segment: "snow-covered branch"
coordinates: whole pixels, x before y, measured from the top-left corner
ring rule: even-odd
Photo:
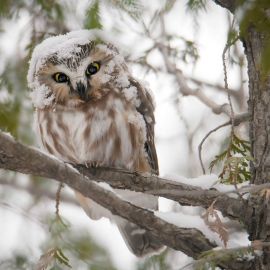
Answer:
[[[129,189],[134,191],[146,193],[163,197],[176,201],[183,205],[200,206],[207,208],[215,201],[215,209],[221,211],[224,215],[234,219],[242,220],[244,219],[243,210],[247,205],[237,199],[229,197],[225,194],[213,189],[211,190],[206,190],[199,187],[161,178],[154,175],[147,177],[129,172],[111,168],[87,168],[81,165],[75,167],[84,175],[93,181],[105,182],[117,189]]]
[[[153,212],[133,205],[127,202],[122,200],[112,192],[101,187],[84,176],[71,166],[64,163],[33,148],[28,147],[14,140],[10,135],[0,132],[0,168],[54,179],[59,182],[65,183],[73,189],[78,191],[85,196],[91,198],[99,204],[108,209],[114,214],[122,217],[147,230],[151,231],[163,244],[176,250],[179,250],[194,258],[198,258],[201,253],[211,249],[216,246],[207,239],[201,232],[196,229],[180,228],[161,219],[155,216]]]

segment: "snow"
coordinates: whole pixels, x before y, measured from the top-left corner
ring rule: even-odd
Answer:
[[[51,105],[53,101],[55,98],[55,96],[46,85],[42,84],[41,86],[38,82],[34,82],[36,83],[31,84],[33,90],[30,94],[30,96],[32,100],[33,105],[37,108],[43,109],[44,108],[49,105]]]
[[[128,117],[128,122],[132,124],[138,128],[143,134],[142,135],[144,141],[146,141],[146,127],[145,122],[143,116],[139,113],[138,112],[134,114],[129,114]],[[144,150],[144,146],[142,144],[142,146]]]
[[[110,74],[114,71],[115,63],[114,61],[110,61],[106,66],[105,71],[107,74]]]
[[[99,39],[109,43],[112,40],[108,34],[100,30],[75,30],[77,31],[72,31],[65,34],[51,37],[48,38],[35,47],[30,62],[29,69],[27,77],[28,83],[32,83],[35,79],[36,72],[40,69],[50,55],[56,54],[60,58],[64,58],[71,57],[77,50],[81,50],[76,45],[84,45],[94,40]]]
[[[122,91],[127,101],[131,102],[133,104],[137,107],[141,106],[140,105],[140,100],[138,99],[137,92],[137,88],[135,86],[131,86],[127,88],[122,89],[124,90]]]
[[[35,107],[42,109],[52,104],[52,103],[55,98],[51,93],[48,87],[39,83],[37,76],[38,72],[46,62],[49,57],[56,55],[59,59],[72,57],[76,53],[80,52],[81,48],[77,45],[84,45],[99,38],[110,45],[102,44],[98,44],[97,47],[103,51],[108,55],[114,55],[107,65],[101,78],[102,82],[105,83],[111,80],[115,66],[121,67],[125,62],[123,56],[119,54],[113,45],[111,45],[111,41],[108,35],[99,30],[79,30],[77,31],[73,31],[66,34],[52,37],[46,39],[38,45],[36,47],[33,52],[32,57],[30,61],[28,74],[27,77],[29,88],[33,90],[30,96]],[[129,76],[130,75],[128,70],[121,70],[121,73],[115,79],[116,86],[121,89],[126,99],[137,107],[140,106],[140,102],[137,96],[137,88],[130,85]]]
[[[181,176],[173,174],[165,174],[160,177],[173,181],[177,182],[194,186],[204,188],[202,189],[206,189],[213,188],[218,182],[218,176],[214,174],[204,175],[194,178],[188,178]]]
[[[225,184],[220,182],[217,175],[213,174],[209,174],[198,176],[200,177],[192,178],[187,178],[182,176],[171,174],[163,174],[165,175],[161,175],[161,177],[172,181],[184,184],[190,185],[204,189],[208,189],[213,188],[222,193],[226,193],[226,195],[232,198],[238,198],[238,195],[236,191],[237,191],[235,185]],[[237,188],[240,189],[246,187],[250,187],[248,181],[238,184],[237,183]],[[247,194],[243,196],[250,196]]]
[[[2,134],[0,135],[4,134],[4,136],[6,136],[10,139],[14,140],[14,138],[11,133],[4,131],[3,132],[0,128],[0,130]]]
[[[205,223],[201,216],[205,211],[203,208],[199,207],[183,206],[179,206],[179,212],[155,212],[155,215],[162,219],[166,221],[182,228],[196,228],[202,232],[209,240],[216,243],[219,247],[225,247],[219,237],[219,235],[210,230],[208,226]],[[186,178],[181,176],[175,175],[163,175],[163,178],[169,179],[181,183],[196,186],[205,189],[214,188],[231,196],[236,196],[236,194],[231,192],[235,192],[235,187],[232,185],[221,184],[218,180],[218,176],[214,174],[204,175],[194,178]],[[229,248],[233,248],[237,247],[246,246],[250,244],[247,233],[244,229],[238,228],[240,225],[235,223],[237,229],[234,228],[231,221],[227,218],[222,217],[221,213],[218,211],[219,216],[223,223],[228,229],[229,236],[229,240],[227,246]],[[247,185],[247,183],[243,183],[237,186],[240,188]],[[231,224],[227,227],[226,224]]]
[[[101,82],[104,84],[110,81],[112,77],[108,74],[103,74],[101,78]]]
[[[91,32],[86,30],[82,30],[80,31],[76,31],[70,32],[64,35],[60,35],[51,37],[46,39],[38,45],[35,48],[33,52],[32,57],[30,61],[29,69],[27,77],[28,83],[32,83],[35,79],[35,75],[37,71],[41,68],[49,56],[55,54],[61,58],[66,57],[70,57],[76,51],[77,47],[75,44],[86,45],[89,41],[94,38]]]
[[[224,246],[218,235],[209,229],[208,227],[200,216],[188,211],[182,212],[160,212],[156,211],[155,214],[158,217],[170,223],[182,228],[195,228],[201,231],[211,242],[215,243],[219,246],[224,247]],[[248,239],[248,235],[246,231],[242,230],[234,231],[229,229],[229,240],[227,246],[228,248],[232,248],[242,246],[246,246],[250,244],[250,242]],[[225,223],[229,221],[229,219],[221,217],[221,220]],[[190,206],[189,209],[193,209]]]
[[[126,73],[124,73],[120,75],[116,78],[116,83],[119,88],[124,88],[129,87],[130,83],[128,78],[128,74]]]
[[[116,65],[123,65],[121,64],[125,63],[124,57],[122,55],[118,54],[116,56],[115,54],[114,61]]]
[[[12,96],[8,91],[8,90],[4,88],[4,89],[2,88],[0,92],[0,104],[2,104],[10,102],[12,100]]]
[[[118,194],[114,192],[116,191],[108,184],[104,182],[98,182],[97,185],[108,191],[109,191],[113,192],[116,196]]]
[[[214,187],[219,191],[221,192],[230,194],[231,192],[234,193],[235,193],[236,189],[234,185],[230,185],[221,183],[217,183]],[[239,184],[237,184],[237,188],[240,189],[244,187],[250,186],[248,181],[244,182]]]
[[[148,92],[148,93],[151,97],[154,108],[156,108],[156,103],[154,93],[151,89],[148,81],[142,80],[138,80],[140,84],[144,86],[145,91]]]
[[[37,78],[37,74],[44,64],[49,57],[55,54],[59,58],[66,58],[70,57],[81,50],[77,45],[84,45],[94,40],[99,39],[103,40],[106,43],[111,43],[112,39],[108,33],[105,34],[102,30],[78,30],[77,31],[73,31],[63,35],[54,36],[46,39],[38,45],[34,49],[31,59],[29,63],[29,68],[27,78],[29,88],[33,90],[31,96],[34,106],[42,109],[46,106],[50,105],[54,99],[53,95],[49,96],[49,89],[44,85],[40,85]],[[124,58],[118,54],[115,50],[111,49],[102,43],[97,46],[108,54],[112,54],[115,56],[113,61],[108,66],[105,74],[102,79],[104,83],[109,81],[111,77],[109,75],[112,71],[115,65],[115,64],[119,64],[124,62]],[[127,80],[127,74],[125,78],[119,78],[119,84],[124,84],[128,87]],[[125,81],[120,81],[122,79]]]

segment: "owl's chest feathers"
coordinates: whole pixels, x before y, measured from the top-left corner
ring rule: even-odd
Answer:
[[[37,117],[38,127],[42,143],[47,151],[61,159],[68,162],[79,163],[98,162],[100,165],[118,167],[142,171],[149,171],[149,165],[144,151],[145,135],[145,126],[135,124],[141,121],[139,113],[133,108],[119,99],[107,99],[105,104],[92,104],[82,109],[75,109],[57,108],[54,110],[38,110]],[[138,121],[134,121],[134,118],[138,118]]]

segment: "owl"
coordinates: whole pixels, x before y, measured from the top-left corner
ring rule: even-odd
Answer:
[[[154,141],[154,104],[149,91],[137,80],[133,77],[118,49],[107,40],[106,34],[99,31],[80,30],[46,39],[34,49],[30,63],[27,79],[31,92],[32,101],[35,108],[35,129],[42,147],[46,151],[65,162],[90,166],[97,164],[101,166],[119,168],[144,174],[158,174],[158,164]],[[144,230],[120,217],[112,215],[109,211],[88,198],[75,191],[76,197],[88,216],[93,219],[98,219],[106,217],[115,222],[129,249],[137,256],[142,256],[162,249],[162,244],[149,232]],[[114,191],[125,200],[141,207],[156,210],[158,206],[157,197],[131,191],[114,189]]]

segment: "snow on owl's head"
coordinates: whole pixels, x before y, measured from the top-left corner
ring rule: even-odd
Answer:
[[[129,73],[123,57],[119,53],[115,46],[108,42],[101,31],[80,30],[67,33],[67,34],[48,38],[38,45],[36,47],[33,52],[27,77],[29,86],[32,90],[31,96],[34,106],[38,108],[43,108],[57,104],[61,104],[67,106],[78,106],[90,100],[94,100],[99,99],[108,92],[116,88],[123,88],[128,82]]]

